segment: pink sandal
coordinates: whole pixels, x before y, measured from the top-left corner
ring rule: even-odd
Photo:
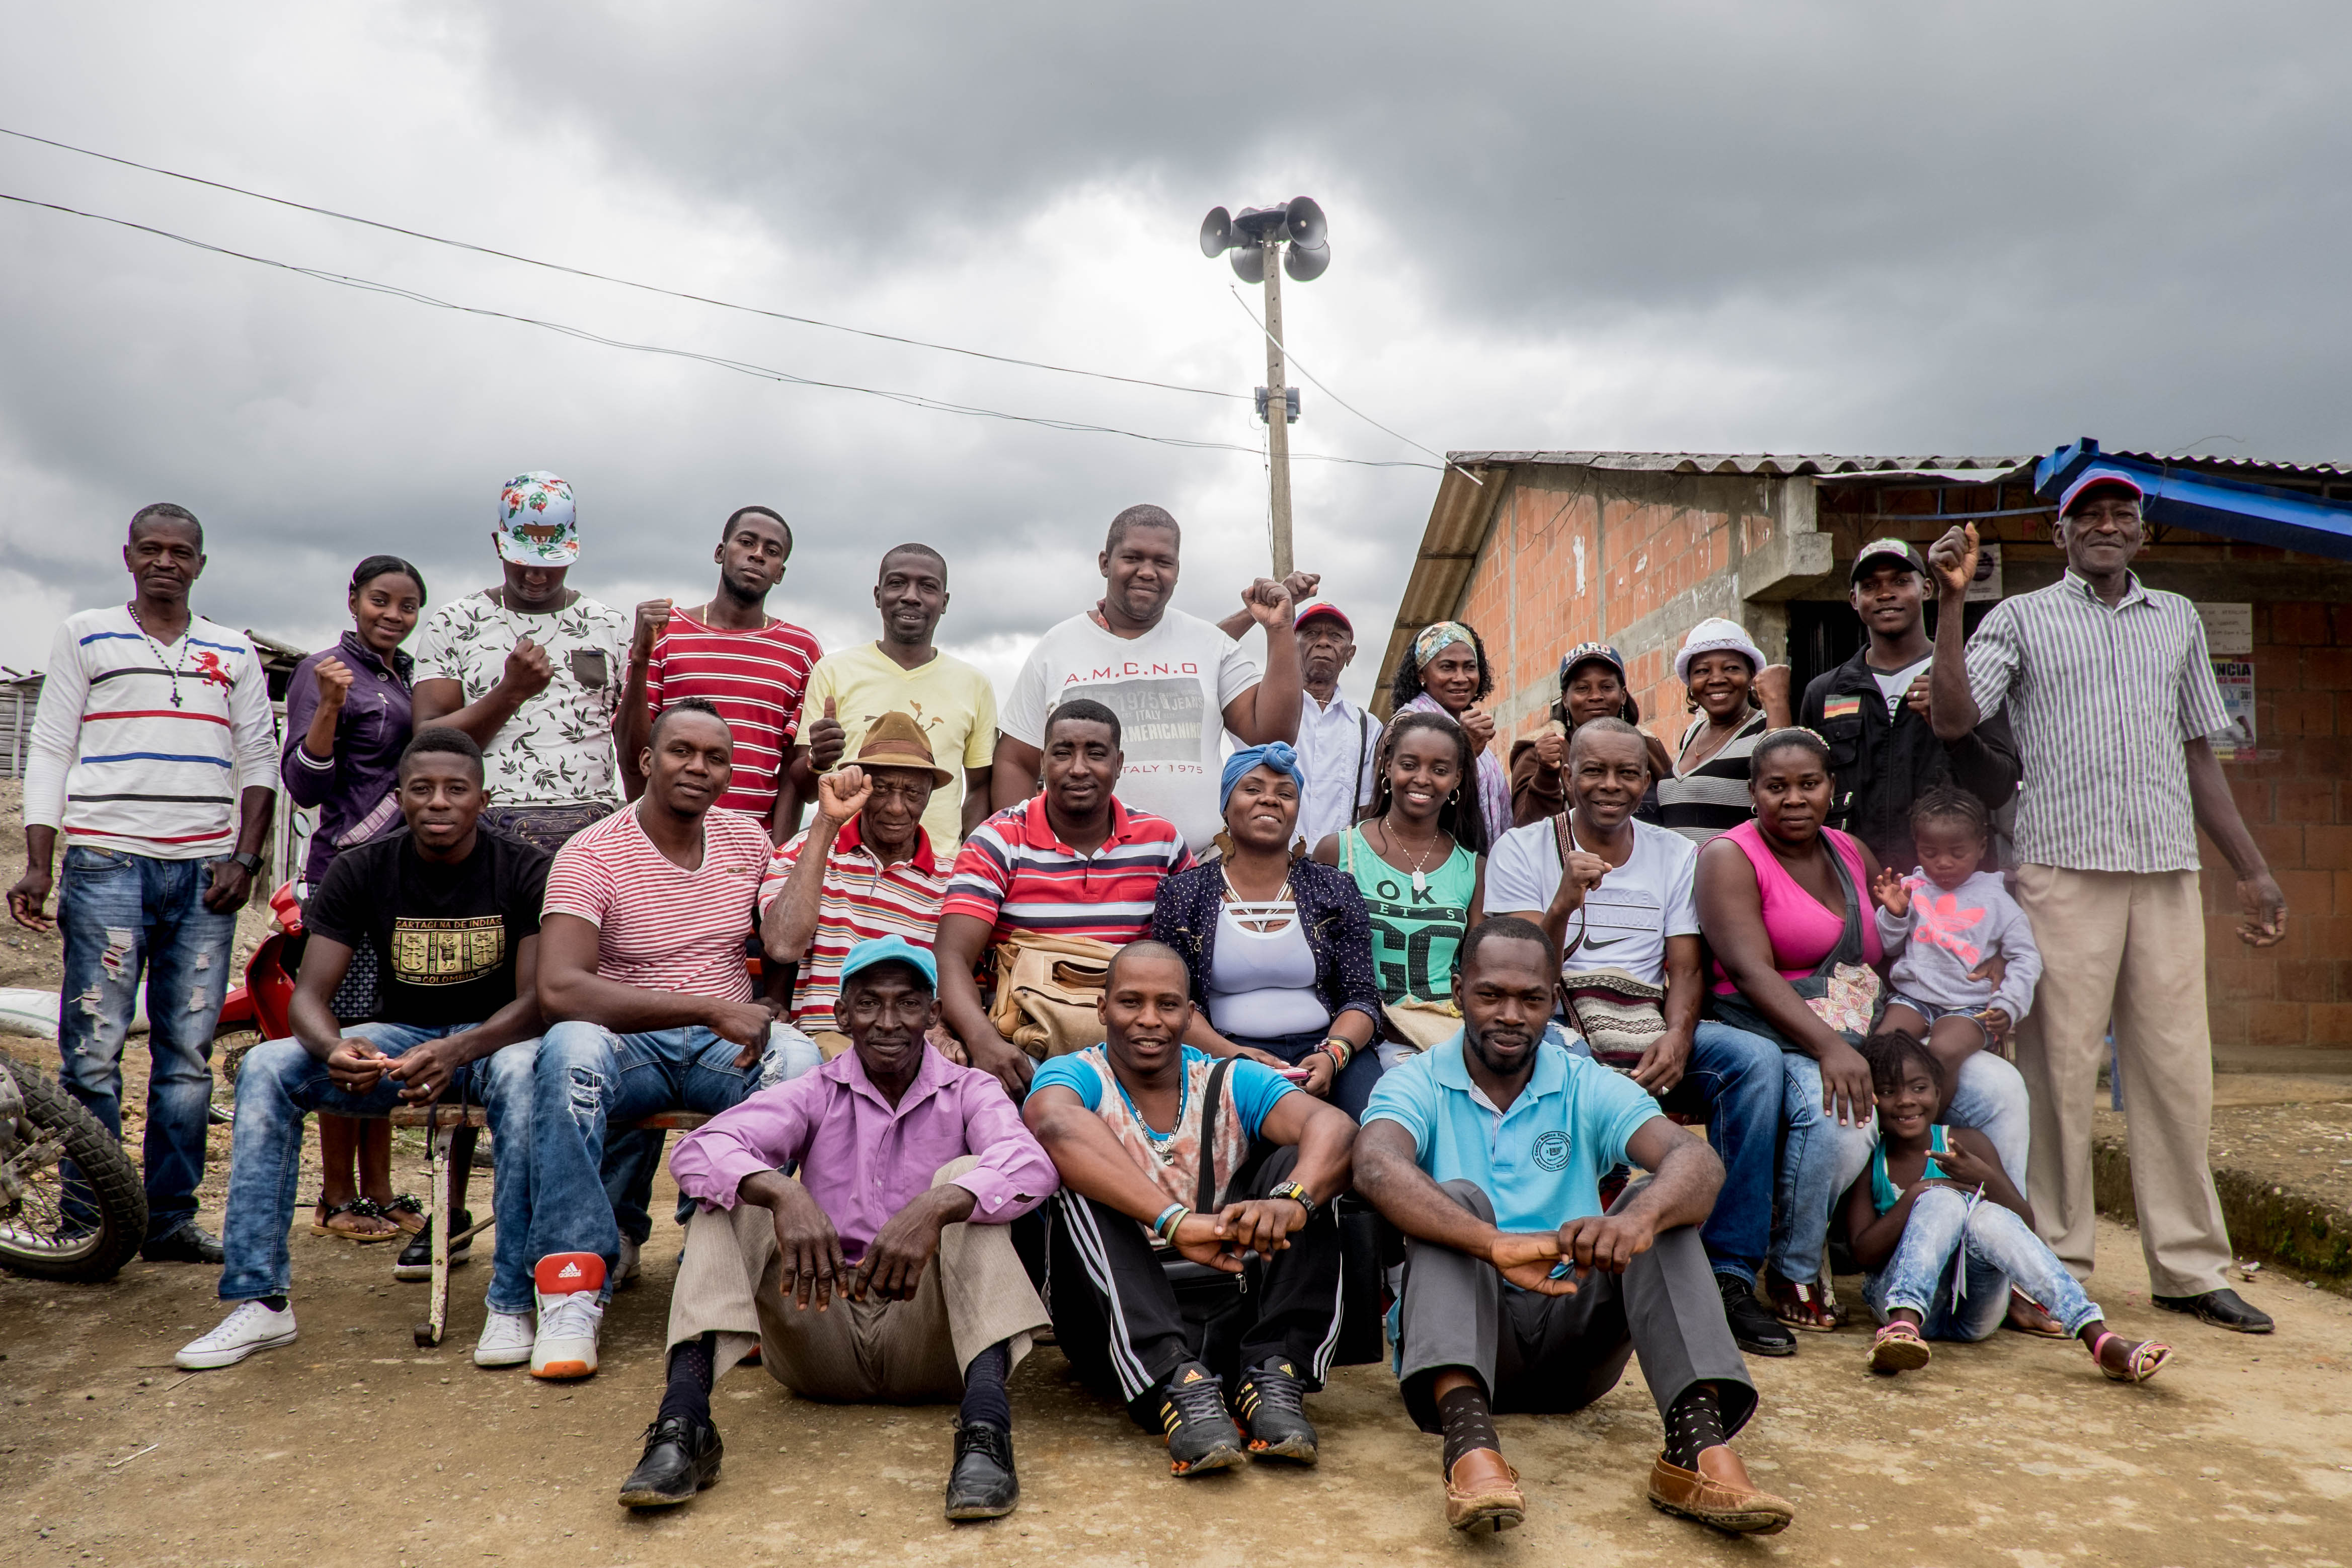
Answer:
[[[2111,1331],[2102,1331],[2092,1342],[2090,1351],[2102,1373],[2110,1380],[2122,1383],[2141,1384],[2149,1380],[2168,1363],[2174,1354],[2173,1348],[2160,1342],[2153,1341],[2140,1342],[2135,1349],[2126,1371],[2118,1373],[2105,1363],[2102,1352],[2106,1342],[2121,1338]]]
[[[1925,1368],[1932,1359],[1932,1349],[1920,1336],[1916,1326],[1905,1320],[1892,1320],[1878,1330],[1874,1339],[1869,1358],[1869,1368],[1874,1373],[1886,1375]]]

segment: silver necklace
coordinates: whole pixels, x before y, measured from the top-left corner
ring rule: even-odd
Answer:
[[[1434,855],[1438,835],[1433,833],[1428,851],[1416,856],[1416,864],[1412,869],[1412,885],[1416,894],[1427,891],[1425,869],[1429,858]],[[1393,845],[1396,837],[1391,821],[1385,814],[1381,819],[1385,837]]]
[[[180,687],[180,677],[184,673],[189,640],[187,633],[183,632],[178,657],[170,665],[165,663],[163,647],[144,626],[138,613],[135,600],[126,605],[127,613],[170,681],[170,702],[175,710],[183,708],[184,703]]]

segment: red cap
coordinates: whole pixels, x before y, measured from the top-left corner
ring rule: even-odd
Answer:
[[[1294,628],[1301,627],[1309,620],[1319,616],[1336,620],[1352,635],[1352,624],[1347,616],[1329,601],[1318,598],[1310,600],[1297,607],[1294,618]]]
[[[2070,513],[2085,492],[2102,486],[2113,486],[2128,490],[2136,501],[2145,503],[2146,492],[2137,480],[2116,470],[2098,468],[2095,467],[2073,482],[2063,493],[2058,512],[2062,518]]]

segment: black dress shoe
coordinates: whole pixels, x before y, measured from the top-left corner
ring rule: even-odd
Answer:
[[[620,1489],[619,1502],[635,1510],[681,1505],[717,1481],[724,1447],[715,1426],[681,1416],[673,1416],[655,1422],[646,1430],[643,1456]]]
[[[191,1219],[165,1235],[150,1238],[141,1247],[141,1258],[146,1261],[194,1263],[216,1266],[223,1264],[225,1255],[221,1243]]]
[[[432,1276],[433,1227],[437,1219],[428,1218],[424,1227],[413,1235],[398,1255],[393,1273],[395,1279],[405,1281],[429,1280]],[[453,1235],[463,1237],[450,1247],[447,1261],[452,1268],[469,1262],[472,1222],[469,1211],[459,1210],[451,1226]]]
[[[955,1441],[955,1457],[946,1491],[945,1516],[951,1521],[991,1519],[1010,1515],[1017,1502],[1019,1489],[1009,1433],[987,1423],[975,1422],[959,1426]]]
[[[1727,1273],[1716,1274],[1727,1321],[1738,1346],[1748,1353],[1772,1357],[1792,1356],[1798,1348],[1795,1334],[1757,1299],[1753,1283]]]
[[[2274,1331],[2273,1319],[2248,1304],[2231,1289],[2225,1288],[2184,1297],[2150,1296],[2154,1305],[2164,1310],[2193,1315],[2202,1321],[2242,1333],[2265,1334]]]

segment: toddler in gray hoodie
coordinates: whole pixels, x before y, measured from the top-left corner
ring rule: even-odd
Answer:
[[[2008,892],[2000,875],[1979,870],[1990,837],[1990,816],[1978,796],[1949,785],[1938,785],[1921,795],[1911,818],[1921,864],[1909,877],[1889,867],[1883,869],[1872,887],[1881,945],[1892,958],[1892,997],[1879,1027],[1905,1032],[1927,1043],[1934,1055],[1954,1073],[1980,1047],[2011,1057],[2010,1034],[2029,1007],[2042,965],[2028,918]]]

